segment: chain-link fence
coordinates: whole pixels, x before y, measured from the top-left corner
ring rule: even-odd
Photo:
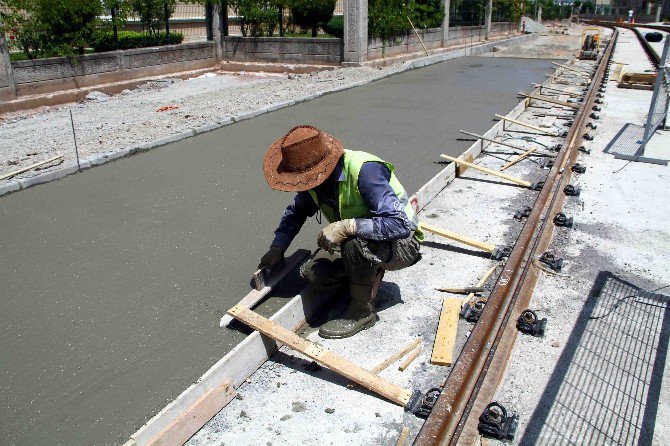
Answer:
[[[670,37],[666,37],[663,51],[658,68],[658,73],[649,110],[645,127],[644,139],[641,148],[642,153],[644,153],[644,148],[654,133],[659,128],[665,128],[668,109],[670,90],[670,68],[668,65],[668,54],[670,47]]]

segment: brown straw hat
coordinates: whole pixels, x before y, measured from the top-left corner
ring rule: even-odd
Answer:
[[[269,186],[274,190],[299,192],[312,189],[326,180],[335,168],[339,159],[344,152],[341,142],[330,135],[312,126],[306,125],[301,125],[292,129],[283,137],[274,142],[267,151],[264,160],[264,176]]]

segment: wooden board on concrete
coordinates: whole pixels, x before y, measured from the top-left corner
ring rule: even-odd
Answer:
[[[397,404],[404,407],[410,400],[412,392],[378,376],[358,365],[324,348],[297,335],[293,332],[275,323],[244,307],[236,306],[227,312],[245,324],[271,338],[284,344],[290,348],[303,354],[316,361],[322,365]]]
[[[467,170],[469,166],[465,164],[458,164],[456,167],[456,176],[459,177]],[[468,155],[461,159],[469,163],[472,163],[474,159],[472,155]]]
[[[188,388],[135,433],[131,436],[132,446],[146,446],[158,433],[162,431],[212,388],[219,385],[228,379],[232,379],[233,385],[236,389],[263,364],[280,346],[273,340],[262,336],[257,332],[253,332],[214,365],[195,383]],[[317,302],[319,299],[304,299],[299,295],[290,301],[270,319],[276,323],[292,331],[298,330],[323,302]]]
[[[265,286],[259,290],[254,289],[247,294],[238,304],[247,308],[252,308],[266,296],[267,296],[276,285],[298,265],[306,258],[310,255],[310,251],[305,249],[299,249],[290,256],[286,258],[284,267],[266,278]],[[228,315],[224,315],[220,321],[220,327],[225,327],[234,319]]]
[[[204,424],[212,418],[229,402],[233,399],[236,394],[232,384],[232,380],[228,379],[217,387],[209,390],[184,412],[148,443],[149,446],[181,446],[187,442]]]
[[[445,298],[443,304],[435,340],[431,359],[431,363],[436,365],[451,366],[453,363],[453,356],[459,316],[461,308],[461,300],[457,298]]]

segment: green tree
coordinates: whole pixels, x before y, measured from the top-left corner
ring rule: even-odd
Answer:
[[[326,23],[332,18],[334,10],[336,4],[336,0],[293,0],[291,3],[291,13],[296,24],[302,28],[311,29],[312,37],[317,37],[318,28]]]
[[[276,3],[263,0],[232,0],[231,5],[239,18],[241,31],[243,36],[250,36],[252,37],[264,35],[272,36],[279,22],[279,9]]]
[[[176,0],[130,0],[130,6],[140,19],[145,29],[149,34],[158,33],[165,26],[166,33],[169,34],[169,20],[176,8]]]
[[[100,1],[83,0],[0,0],[0,6],[7,12],[3,19],[9,29],[17,30],[17,44],[29,59],[33,59],[39,56],[70,55],[76,53],[83,54],[95,30],[95,25],[102,8]]]

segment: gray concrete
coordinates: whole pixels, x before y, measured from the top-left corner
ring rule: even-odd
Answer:
[[[159,75],[208,67],[216,64],[216,54],[214,42],[198,42],[185,44],[98,53],[72,57],[59,57],[11,62],[17,95],[43,94],[68,89],[73,89],[106,83]]]
[[[438,152],[459,153],[471,143],[457,140],[460,127],[483,133],[490,126],[493,113],[507,111],[516,104],[516,92],[541,79],[550,65],[545,61],[525,61],[466,57],[408,73],[229,126],[4,198],[0,203],[0,264],[0,280],[5,290],[0,302],[0,378],[0,441],[4,444],[121,444],[136,429],[196,379],[239,340],[243,334],[220,330],[216,324],[227,308],[248,292],[248,276],[271,239],[271,233],[290,195],[270,191],[263,181],[260,164],[266,147],[295,124],[308,121],[341,138],[347,147],[372,151],[396,164],[400,179],[412,193],[442,167],[436,163]],[[316,225],[310,222],[295,246],[313,247]],[[279,294],[292,295],[299,284]]]
[[[344,0],[344,27],[343,42],[344,50],[343,59],[345,63],[357,64],[363,62],[367,59],[368,23],[368,0]]]
[[[338,38],[301,38],[279,37],[250,37],[228,36],[223,38],[223,58],[227,60],[240,61],[263,61],[310,64],[340,64],[342,60],[342,40]]]

